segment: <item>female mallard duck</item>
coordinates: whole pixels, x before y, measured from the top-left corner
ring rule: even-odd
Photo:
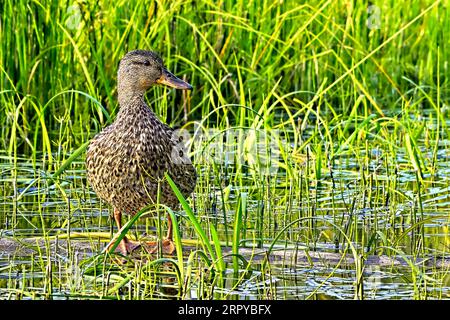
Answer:
[[[179,206],[179,202],[164,177],[165,171],[169,174],[186,198],[193,192],[196,182],[196,172],[182,145],[181,141],[172,129],[160,121],[145,102],[144,94],[153,84],[160,84],[179,89],[191,90],[192,86],[175,76],[166,69],[160,57],[152,51],[136,50],[127,53],[120,62],[118,73],[118,98],[120,107],[116,120],[92,139],[87,152],[86,163],[88,180],[98,196],[114,208],[114,218],[120,231],[121,227],[121,213],[133,215],[146,206],[156,202],[159,188],[159,202],[175,209]],[[142,244],[124,237],[116,249],[124,256]],[[162,243],[164,252],[171,253],[175,250],[172,238],[172,221],[168,215],[168,230],[167,237]],[[152,252],[157,248],[155,242],[146,242],[146,248],[150,247]]]

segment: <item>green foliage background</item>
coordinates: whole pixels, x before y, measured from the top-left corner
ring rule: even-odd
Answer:
[[[216,110],[210,121],[215,126],[239,122],[239,107],[216,108],[228,104],[243,104],[258,111],[263,104],[280,103],[296,118],[302,118],[306,112],[298,113],[300,107],[313,101],[324,119],[347,119],[358,98],[363,94],[368,113],[397,115],[401,112],[419,113],[440,103],[444,108],[440,111],[448,115],[449,95],[449,36],[450,30],[448,1],[373,1],[374,8],[361,1],[115,1],[20,1],[4,0],[0,8],[0,119],[2,126],[0,148],[26,154],[46,150],[48,142],[53,153],[60,143],[69,143],[69,150],[79,145],[104,126],[117,111],[116,90],[116,76],[118,61],[126,51],[138,48],[155,50],[160,53],[169,69],[191,82],[196,89],[187,97],[178,92],[171,93],[168,101],[160,100],[165,90],[157,87],[148,94],[155,110],[165,119],[176,124],[204,117]],[[82,95],[66,92],[76,89],[99,101],[105,110]],[[71,124],[64,135],[66,140],[58,139],[67,120]]]

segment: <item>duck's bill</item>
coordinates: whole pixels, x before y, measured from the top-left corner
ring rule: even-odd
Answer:
[[[190,84],[180,79],[164,68],[163,71],[161,78],[156,81],[159,84],[164,85],[178,89],[187,90],[192,90],[193,88]]]

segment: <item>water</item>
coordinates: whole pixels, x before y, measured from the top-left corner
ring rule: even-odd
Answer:
[[[198,238],[191,224],[179,214],[181,238],[195,240],[184,251],[184,268],[190,268],[190,279],[180,291],[174,266],[167,262],[160,268],[150,267],[148,258],[137,258],[135,264],[120,266],[110,261],[102,264],[103,270],[92,269],[89,258],[96,257],[107,244],[95,235],[110,236],[114,230],[109,207],[101,202],[87,184],[82,160],[73,163],[56,185],[49,177],[40,160],[34,162],[24,157],[18,158],[15,166],[5,154],[0,158],[0,298],[39,299],[43,298],[64,299],[111,297],[136,298],[155,298],[296,299],[352,299],[356,296],[367,299],[410,299],[415,298],[450,299],[449,213],[450,209],[450,162],[449,141],[442,140],[437,155],[437,172],[425,175],[420,189],[416,173],[405,165],[409,160],[406,154],[386,155],[383,149],[360,150],[358,158],[347,154],[337,158],[330,168],[321,171],[319,180],[310,179],[315,163],[294,165],[303,176],[293,183],[281,169],[264,179],[265,185],[257,185],[250,170],[234,182],[233,167],[219,166],[213,170],[203,164],[198,168],[202,173],[193,203],[195,211],[206,231],[211,223],[217,228],[221,240],[230,247],[233,235],[233,222],[242,192],[247,193],[248,199],[241,236],[241,253],[250,265],[239,264],[240,271],[234,270],[231,256],[226,257],[227,272],[220,276],[209,270],[199,257],[192,258],[191,253],[202,246],[194,242]],[[133,233],[139,235],[155,235],[158,223],[155,217],[140,220]],[[366,260],[359,260],[364,264],[359,270],[356,261],[340,261],[343,254],[353,258],[349,242],[360,255],[367,254]],[[252,256],[253,251],[267,250],[277,236],[276,249],[266,260],[263,254]],[[107,291],[131,274],[129,281],[112,295]],[[422,149],[424,156],[431,157],[431,150]],[[17,244],[21,241],[26,244],[25,249]]]

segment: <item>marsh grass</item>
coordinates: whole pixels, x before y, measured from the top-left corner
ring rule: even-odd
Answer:
[[[19,240],[34,253],[27,257],[0,255],[0,297],[8,299],[71,298],[138,299],[161,298],[231,299],[252,296],[265,299],[312,298],[449,298],[449,264],[439,267],[438,262],[449,260],[449,104],[449,43],[445,35],[450,33],[448,2],[393,3],[374,1],[381,15],[368,12],[367,2],[315,1],[303,4],[293,1],[137,1],[132,5],[127,1],[5,1],[0,8],[0,120],[1,238]],[[112,122],[117,113],[116,84],[117,62],[126,51],[137,48],[158,50],[170,70],[189,81],[195,88],[191,94],[155,87],[145,97],[153,109],[168,124],[206,137],[191,151],[199,176],[194,198],[186,200],[178,194],[183,210],[177,213],[163,207],[155,219],[139,219],[144,210],[127,223],[129,235],[161,234],[166,211],[174,218],[177,253],[174,257],[144,256],[141,261],[120,266],[102,251],[114,232],[107,207],[99,201],[85,181],[83,153],[93,135]],[[371,255],[402,257],[407,267],[391,266],[380,271],[384,278],[376,278],[364,261]],[[308,256],[310,271],[297,267],[294,261],[273,262],[269,253],[278,250],[296,250]],[[259,157],[252,153],[252,132],[277,132],[280,138]],[[342,261],[322,270],[307,252],[328,251],[342,254]],[[224,146],[232,148],[233,161],[210,156]],[[93,257],[79,255],[76,241],[88,242]],[[259,263],[255,259],[257,250],[267,249],[266,259]],[[234,143],[226,146],[224,137],[230,133],[237,135]],[[347,253],[356,261],[350,267],[343,264]],[[62,254],[55,254],[58,241],[66,243]],[[404,289],[405,295],[390,290],[388,284]],[[292,275],[283,270],[284,265],[295,271]]]

